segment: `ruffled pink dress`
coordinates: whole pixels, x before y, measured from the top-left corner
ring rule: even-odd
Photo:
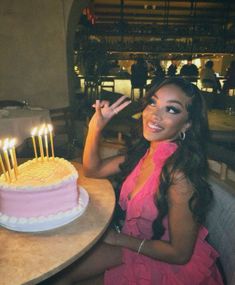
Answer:
[[[208,233],[207,229],[203,225],[200,229],[193,254],[190,261],[184,265],[179,265],[171,264],[156,260],[123,247],[123,264],[119,266],[110,269],[105,272],[105,285],[197,285],[223,285],[221,276],[215,264],[218,254],[205,240]],[[122,209],[126,211],[126,218],[122,232],[137,238],[150,240],[153,234],[152,227],[152,222],[157,218],[158,210],[154,202],[154,195],[159,183],[159,177],[163,166],[167,158],[173,154],[177,148],[177,144],[170,142],[161,142],[158,147],[154,155],[155,169],[150,175],[143,188],[129,201],[128,196],[132,190],[144,159],[145,155],[124,182],[121,190],[119,203]],[[169,240],[167,216],[164,221],[164,225],[166,230],[161,240]]]

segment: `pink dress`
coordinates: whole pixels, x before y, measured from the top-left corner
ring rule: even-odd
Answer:
[[[125,248],[123,248],[123,264],[119,266],[110,269],[105,272],[105,285],[197,285],[219,285],[223,284],[220,274],[215,264],[218,254],[205,240],[208,232],[205,227],[201,227],[199,232],[194,251],[191,259],[186,265],[179,265],[171,264],[156,260]],[[130,201],[128,198],[129,193],[131,192],[134,186],[137,175],[138,176],[143,159],[146,155],[140,160],[138,164],[132,172],[127,178],[123,184],[121,191],[119,203],[122,209],[126,211],[126,218],[122,232],[140,239],[151,239],[153,234],[152,229],[152,223],[156,218],[158,211],[154,202],[154,195],[159,183],[159,176],[162,168],[167,158],[174,153],[177,148],[177,144],[170,142],[161,142],[158,147],[154,155],[155,169],[150,175],[143,188]],[[161,240],[169,240],[167,216],[164,221],[164,225],[166,230]]]

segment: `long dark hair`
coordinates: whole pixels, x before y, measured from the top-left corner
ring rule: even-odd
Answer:
[[[206,152],[206,142],[208,134],[208,129],[207,112],[205,102],[199,89],[195,85],[180,77],[172,77],[157,85],[152,86],[144,98],[143,106],[142,110],[146,107],[149,102],[151,97],[162,87],[168,85],[174,85],[181,89],[187,97],[191,97],[191,104],[187,105],[188,119],[191,123],[191,127],[187,130],[185,139],[183,140],[178,139],[176,142],[178,147],[174,154],[168,159],[162,169],[160,177],[159,189],[156,196],[156,204],[158,208],[158,215],[153,224],[153,239],[160,239],[164,233],[165,229],[163,225],[163,219],[168,213],[168,207],[167,196],[169,187],[173,184],[172,178],[175,172],[179,171],[185,175],[193,185],[194,189],[193,195],[189,201],[189,207],[193,214],[195,221],[201,224],[205,219],[208,207],[212,199],[212,192],[209,185],[206,180],[208,167]],[[146,152],[149,147],[149,142],[145,140],[142,134],[142,117],[140,120],[140,129],[141,133],[140,138],[134,146],[128,150],[125,162],[120,166],[121,170],[120,182],[122,182],[133,169],[141,158]]]

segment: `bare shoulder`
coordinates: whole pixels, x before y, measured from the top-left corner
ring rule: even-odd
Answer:
[[[173,178],[173,182],[169,189],[168,194],[169,204],[181,204],[188,203],[189,200],[192,196],[194,192],[194,188],[192,184],[189,180],[182,172],[179,171],[175,173]]]

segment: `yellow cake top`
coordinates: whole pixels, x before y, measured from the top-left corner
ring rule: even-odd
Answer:
[[[5,178],[3,174],[0,177],[0,185],[3,186],[17,187],[24,186],[28,186],[33,187],[54,185],[63,181],[74,178],[78,178],[78,174],[74,166],[68,161],[62,158],[57,158],[53,159],[51,158],[48,160],[44,160],[42,163],[40,159],[36,160],[37,159],[30,160],[22,164],[18,167],[18,171],[17,180],[13,179],[11,183],[5,181]]]

